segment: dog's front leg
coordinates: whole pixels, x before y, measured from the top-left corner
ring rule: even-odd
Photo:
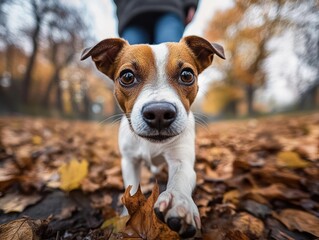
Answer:
[[[130,185],[132,185],[130,192],[131,195],[135,194],[137,190],[140,183],[140,182],[141,160],[131,159],[130,159],[123,157],[121,161],[122,173],[125,189]]]
[[[133,195],[137,192],[138,187],[140,183],[141,160],[136,160],[123,157],[121,161],[122,173],[125,189],[130,185],[132,186],[131,191],[130,189],[130,194]],[[123,216],[128,215],[128,211],[124,205],[121,215]]]
[[[159,197],[154,207],[157,215],[161,220],[166,222],[171,229],[179,233],[181,237],[193,237],[196,232],[196,227],[198,230],[201,226],[198,209],[192,198],[192,192],[196,183],[196,175],[193,166],[195,157],[194,151],[187,149],[182,149],[172,156],[168,156],[167,162],[169,169],[169,176],[167,188]]]

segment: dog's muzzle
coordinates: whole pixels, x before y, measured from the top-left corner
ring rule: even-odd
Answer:
[[[142,108],[142,115],[143,119],[151,129],[156,129],[160,132],[163,130],[168,128],[174,121],[176,119],[177,113],[176,107],[172,104],[167,102],[150,102]]]
[[[150,135],[144,136],[142,136],[151,140],[160,141],[166,140],[174,135],[168,134],[169,130],[168,130],[171,125],[175,120],[177,116],[177,110],[175,106],[171,103],[167,102],[151,102],[149,103],[148,103],[143,107],[141,112],[143,120],[147,125],[150,129],[154,130]],[[156,134],[153,133],[156,132]]]

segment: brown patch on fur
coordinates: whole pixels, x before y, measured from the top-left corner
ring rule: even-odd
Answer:
[[[144,85],[152,79],[154,79],[156,73],[155,64],[155,60],[150,46],[146,45],[129,45],[124,47],[120,54],[119,54],[115,63],[116,65],[116,70],[113,79],[115,84],[114,91],[115,96],[118,102],[122,109],[125,113],[130,114],[136,100]],[[120,73],[124,70],[131,70],[134,74],[137,79],[138,83],[131,87],[124,87],[119,83],[120,77]]]
[[[175,89],[181,100],[181,101],[185,108],[187,112],[190,110],[190,107],[193,102],[194,101],[198,91],[198,86],[197,79],[200,69],[194,55],[184,42],[178,43],[171,43],[167,44],[169,51],[167,66],[167,72],[169,84]],[[179,83],[179,79],[182,69],[189,68],[193,70],[195,79],[195,81],[191,86],[184,85]]]

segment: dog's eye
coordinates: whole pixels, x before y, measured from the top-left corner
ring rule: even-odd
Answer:
[[[195,79],[193,72],[191,69],[185,69],[181,72],[180,77],[180,79],[181,83],[185,85],[189,85],[193,84],[193,83]]]
[[[129,70],[125,70],[127,71],[123,71],[120,75],[120,84],[123,86],[129,86],[135,83],[136,81],[136,79],[134,73]]]

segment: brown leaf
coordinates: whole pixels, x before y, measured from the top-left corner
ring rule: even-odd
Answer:
[[[262,221],[259,219],[247,213],[241,212],[243,213],[240,213],[235,216],[233,221],[234,229],[246,234],[246,235],[251,236],[252,236],[253,239],[260,239],[263,234],[264,229],[264,225]]]
[[[131,237],[135,236],[140,237],[143,239],[180,239],[177,233],[169,229],[169,227],[158,219],[153,209],[155,203],[158,197],[159,193],[159,188],[157,184],[155,184],[152,193],[147,200],[142,193],[140,187],[136,193],[132,196],[130,195],[131,185],[126,189],[122,199],[123,204],[125,205],[128,210],[130,217],[126,225],[126,229],[124,231],[127,235]]]
[[[227,229],[215,229],[203,234],[203,240],[249,240],[249,237],[245,234],[237,230]]]
[[[63,220],[71,217],[74,211],[75,212],[77,209],[76,205],[71,204],[63,208],[59,214],[55,216],[55,219],[59,220]]]
[[[303,211],[292,209],[284,209],[278,214],[273,213],[273,216],[283,223],[289,230],[297,230],[301,232],[307,232],[317,237],[319,237],[319,218],[313,215]]]
[[[206,179],[209,180],[224,180],[232,177],[233,173],[233,165],[235,158],[232,152],[226,148],[221,148],[213,147],[208,154],[207,161],[208,161],[210,166],[206,168]]]
[[[305,144],[303,145],[298,145],[295,150],[298,153],[303,156],[304,156],[313,161],[315,161],[319,159],[319,149],[315,144]],[[314,141],[314,143],[317,141],[314,139],[313,143]]]
[[[19,170],[11,163],[7,163],[9,164],[6,164],[0,168],[0,192],[4,191],[11,185],[15,182],[17,182],[19,177]]]
[[[26,195],[15,193],[8,193],[10,194],[6,194],[4,197],[0,198],[0,209],[4,211],[4,213],[15,212],[21,212],[28,206],[36,203],[43,197],[41,196],[36,194],[32,195]]]
[[[38,231],[40,230],[44,231],[47,227],[48,221],[46,220],[33,220],[25,218],[23,218],[4,224],[0,225],[0,239],[3,240],[37,240],[42,238],[38,234],[42,231]]]
[[[254,194],[258,194],[263,196],[270,200],[275,198],[280,199],[287,199],[291,200],[294,199],[309,198],[309,194],[306,193],[299,190],[300,189],[295,189],[289,188],[282,184],[278,183],[279,184],[273,184],[267,187],[261,188],[257,188],[250,191],[250,193]]]
[[[226,192],[223,197],[223,203],[229,203],[229,202],[234,204],[237,205],[239,201],[240,196],[240,192],[237,190],[231,190],[227,192]]]

